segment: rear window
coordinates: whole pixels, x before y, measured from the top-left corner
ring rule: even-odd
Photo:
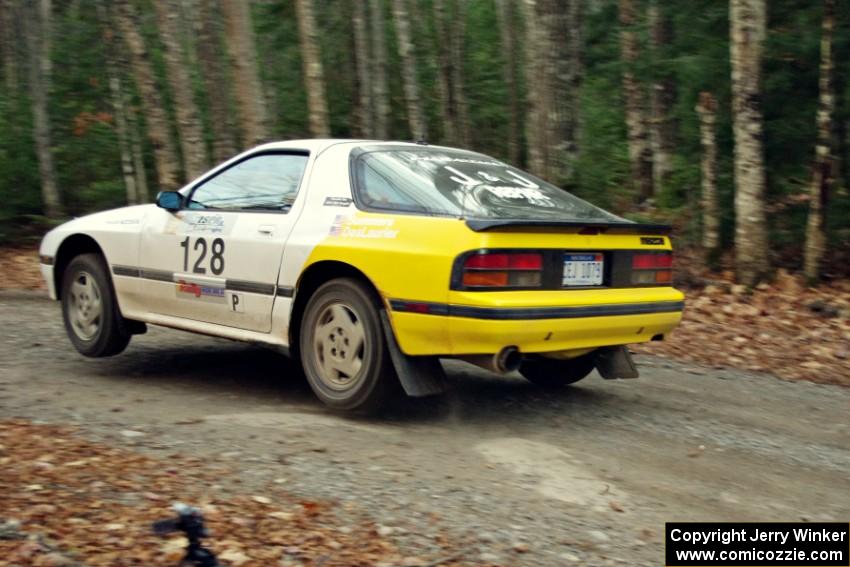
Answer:
[[[628,222],[526,172],[484,155],[467,151],[425,147],[409,148],[365,147],[351,156],[355,195],[359,206],[368,210],[394,211],[453,217],[497,219],[585,220],[607,222]]]

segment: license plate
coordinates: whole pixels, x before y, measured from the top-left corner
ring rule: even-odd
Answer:
[[[565,254],[563,271],[562,286],[601,286],[603,282],[603,254],[599,253],[587,253],[583,254]]]

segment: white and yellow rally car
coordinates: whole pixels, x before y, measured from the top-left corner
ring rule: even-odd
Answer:
[[[64,323],[70,340],[80,353],[93,357],[116,355],[151,324],[279,347],[300,359],[311,388],[328,406],[348,410],[377,409],[398,386],[414,397],[441,392],[444,378],[437,358],[461,358],[499,372],[517,370],[530,381],[549,387],[575,382],[597,368],[606,379],[637,376],[624,344],[662,339],[680,320],[684,296],[671,285],[672,255],[667,226],[636,224],[609,213],[531,175],[485,155],[457,149],[409,143],[339,140],[300,140],[263,145],[229,160],[177,192],[161,192],[155,204],[127,207],[72,220],[47,233],[40,248],[41,268],[52,298],[61,300]]]

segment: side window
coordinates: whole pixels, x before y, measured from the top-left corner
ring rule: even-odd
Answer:
[[[287,211],[294,202],[308,158],[305,154],[265,154],[249,158],[229,168],[195,188],[191,195],[188,208],[200,210],[256,210]]]

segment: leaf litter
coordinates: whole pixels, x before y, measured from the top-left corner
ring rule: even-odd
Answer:
[[[229,478],[237,488],[239,472],[192,457],[172,456],[167,461],[83,439],[76,428],[12,420],[0,424],[0,566],[123,566],[178,565],[186,540],[181,536],[165,538],[152,534],[152,522],[175,516],[169,505],[177,501],[200,507],[212,536],[204,541],[226,565],[253,567],[259,565],[345,567],[412,564],[416,562],[378,532],[378,526],[365,516],[351,522],[352,513],[341,513],[339,503],[298,499],[272,484],[258,494],[226,487]],[[462,557],[447,537],[440,535],[443,557]],[[430,560],[422,564],[454,566],[463,564],[460,559]]]

